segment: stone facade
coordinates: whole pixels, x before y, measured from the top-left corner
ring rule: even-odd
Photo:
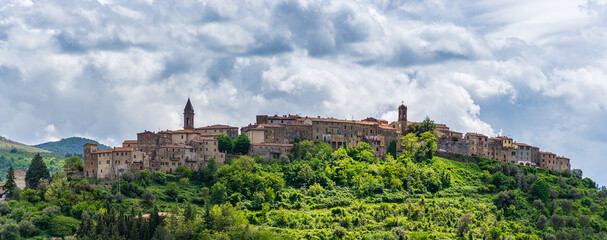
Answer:
[[[220,135],[225,135],[229,137],[233,140],[237,138],[238,136],[238,127],[234,127],[226,125],[221,125],[217,124],[219,125],[213,125],[205,127],[200,127],[195,129],[195,131],[205,136],[212,137],[214,137]]]
[[[268,143],[255,143],[250,145],[249,155],[263,157],[267,161],[273,159],[278,159],[282,156],[286,156],[290,153],[292,148],[293,148],[293,144]]]
[[[115,179],[122,173],[126,171],[130,168],[136,173],[144,169],[148,169],[145,166],[149,165],[149,160],[148,155],[143,152],[134,149],[130,147],[122,147],[110,149],[106,149],[98,150],[96,144],[88,143],[84,145],[84,176],[87,177],[102,179]]]

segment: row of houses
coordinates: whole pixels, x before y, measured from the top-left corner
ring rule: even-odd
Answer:
[[[142,170],[158,171],[173,173],[181,166],[197,170],[206,165],[212,158],[219,166],[225,163],[225,153],[219,151],[216,136],[225,135],[233,139],[237,139],[239,128],[226,125],[215,125],[195,128],[194,123],[194,109],[189,98],[183,112],[184,126],[182,130],[148,131],[137,133],[136,140],[125,140],[121,147],[99,150],[96,144],[84,144],[84,176],[102,179],[114,179],[129,169],[138,172]],[[251,141],[249,154],[269,159],[282,157],[290,153],[294,142],[306,140],[325,142],[334,149],[355,147],[360,142],[368,143],[374,150],[375,157],[384,158],[387,154],[389,145],[393,143],[400,147],[400,138],[406,133],[407,121],[407,107],[403,104],[398,107],[398,120],[393,122],[369,117],[363,120],[351,120],[293,115],[272,116],[264,115],[256,115],[256,122],[240,129]],[[439,139],[439,150],[469,155],[474,155],[514,163],[562,171],[570,168],[569,159],[546,152],[540,152],[539,148],[520,143],[515,143],[508,137],[499,137],[489,138],[485,135],[473,133],[464,134],[450,130],[445,124],[437,124],[435,133]]]
[[[563,156],[559,156],[551,152],[540,151],[539,147],[533,146],[523,143],[517,143],[511,138],[503,136],[489,137],[485,135],[476,133],[468,133],[464,134],[452,131],[444,124],[437,124],[435,131],[438,138],[438,145],[439,151],[446,151],[466,155],[478,156],[501,161],[559,171],[571,170],[570,159]]]

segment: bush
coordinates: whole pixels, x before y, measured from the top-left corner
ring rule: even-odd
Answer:
[[[151,205],[152,205],[156,197],[154,195],[149,189],[145,189],[141,197],[145,202],[146,204]]]
[[[19,239],[18,226],[13,220],[8,220],[0,229],[0,239],[11,240],[15,240]]]
[[[136,178],[135,174],[134,173],[130,171],[127,171],[125,172],[120,175],[122,179],[130,183],[131,182],[135,180]]]
[[[49,230],[52,235],[57,237],[61,237],[71,235],[75,232],[79,225],[79,221],[73,218],[64,216],[57,216],[53,218],[52,218],[49,224]]]
[[[563,227],[564,223],[564,220],[562,216],[558,215],[554,214],[556,215],[552,215],[551,219],[552,225],[556,228],[558,228]]]
[[[0,202],[0,213],[1,215],[5,215],[11,212],[11,210],[6,202]]]
[[[24,220],[20,222],[18,226],[21,236],[26,238],[31,237],[33,236],[36,230],[36,228],[34,224],[32,222],[27,220]]]
[[[36,190],[32,189],[27,189],[20,194],[20,198],[25,201],[32,203],[36,203],[36,202],[40,201],[40,197],[37,195]]]
[[[174,200],[176,199],[179,193],[179,187],[176,182],[172,182],[168,184],[165,190],[165,194],[169,197]]]
[[[138,178],[147,184],[151,178],[151,174],[149,170],[143,170],[139,172],[139,174]]]
[[[548,224],[548,220],[547,219],[544,215],[540,215],[536,223],[536,227],[540,229],[544,229]]]
[[[156,171],[154,174],[154,181],[155,181],[160,184],[165,184],[166,180],[166,178],[167,178],[165,173],[160,171]]]

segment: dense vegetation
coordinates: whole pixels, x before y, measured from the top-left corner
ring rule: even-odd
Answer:
[[[20,150],[12,149],[10,150],[0,150],[0,181],[5,181],[7,173],[11,165],[15,169],[26,169],[30,166],[31,161],[37,153],[28,152]],[[64,161],[65,154],[49,153],[40,153],[43,159],[51,174],[63,171]]]
[[[432,156],[436,144],[432,136],[423,133],[408,136],[405,154],[395,159],[390,156],[385,160],[374,159],[371,146],[361,143],[354,148],[332,151],[328,144],[305,141],[295,144],[291,156],[266,162],[262,158],[242,156],[219,168],[213,161],[199,171],[183,169],[176,175],[143,171],[137,175],[130,172],[123,173],[120,181],[100,183],[92,179],[69,179],[62,174],[55,175],[50,184],[21,192],[20,199],[0,204],[0,239],[75,235],[81,239],[452,239],[602,239],[607,237],[607,190],[598,190],[592,180],[582,177],[581,171],[556,172],[477,158],[470,162],[460,162]]]
[[[36,145],[34,147],[47,150],[53,152],[57,153],[70,154],[83,155],[83,145],[87,143],[94,143],[98,145],[98,149],[108,149],[109,147],[98,142],[94,140],[85,138],[77,137],[72,137],[68,138],[65,138],[58,141],[53,142],[49,142]]]

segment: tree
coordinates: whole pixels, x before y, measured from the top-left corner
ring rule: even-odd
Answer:
[[[539,178],[541,179],[536,180],[531,186],[532,191],[534,196],[539,199],[545,202],[549,201],[550,195],[550,184],[543,178]]]
[[[16,187],[14,171],[14,170],[11,164],[8,172],[6,176],[5,189],[7,196],[11,196],[17,186]]]
[[[234,153],[240,154],[244,155],[248,153],[250,145],[250,141],[248,137],[244,134],[240,134],[236,139],[234,142],[234,146],[233,149]]]
[[[84,169],[82,159],[79,157],[75,155],[65,159],[64,166],[62,167],[67,168],[71,168],[76,170],[81,171]]]
[[[48,169],[42,158],[39,153],[35,155],[30,164],[29,168],[26,173],[26,177],[25,179],[28,187],[31,188],[37,188],[40,179],[48,179],[50,178],[50,174]]]
[[[536,223],[537,228],[542,229],[543,229],[548,225],[548,221],[546,217],[544,215],[540,215]]]
[[[395,141],[391,141],[388,147],[387,152],[388,154],[392,155],[393,158],[396,158],[397,156],[397,142]]]
[[[167,185],[165,192],[166,195],[173,199],[176,199],[179,193],[179,187],[176,182],[172,182]]]
[[[139,172],[139,176],[138,178],[147,184],[147,182],[148,184],[151,177],[151,175],[150,171],[146,169],[147,170],[143,170]]]
[[[146,204],[151,205],[152,205],[155,198],[155,197],[151,190],[147,189],[145,189],[141,197],[145,202]]]
[[[433,133],[436,128],[436,126],[433,120],[431,120],[427,115],[426,117],[419,126],[417,134],[419,136],[421,136],[422,133],[429,132]]]
[[[232,152],[234,145],[234,143],[230,137],[225,135],[218,135],[216,138],[218,142],[218,150],[221,152],[228,153]]]
[[[20,196],[21,200],[24,200],[28,202],[33,203],[40,201],[40,197],[39,197],[34,189],[28,189],[24,191],[23,191]]]

